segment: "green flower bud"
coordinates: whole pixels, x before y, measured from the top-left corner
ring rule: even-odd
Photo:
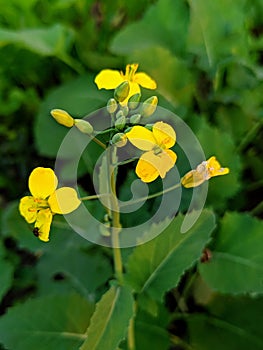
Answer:
[[[157,96],[153,96],[144,101],[144,102],[141,108],[141,113],[143,117],[148,117],[152,115],[155,111],[157,107],[158,101],[158,100]]]
[[[109,237],[111,233],[111,227],[110,222],[106,222],[102,224],[100,224],[99,229],[102,236]]]
[[[81,132],[89,135],[93,133],[93,128],[91,124],[87,121],[82,119],[75,119],[75,125]]]
[[[115,128],[119,129],[117,130],[121,130],[125,127],[126,123],[126,118],[123,114],[122,116],[118,118],[115,122]]]
[[[124,116],[124,114],[122,110],[119,110],[116,114],[116,119],[118,119]]]
[[[107,105],[107,109],[108,113],[112,114],[113,113],[117,110],[118,106],[118,105],[115,99],[114,98],[110,98],[112,99],[109,99]]]
[[[139,93],[136,94],[130,97],[128,101],[128,105],[129,109],[136,109],[138,106],[141,98],[141,94]]]
[[[127,141],[127,136],[123,133],[118,133],[114,135],[111,141],[112,141],[112,145],[113,144],[117,147],[122,147],[126,145]]]
[[[138,124],[140,122],[141,116],[140,114],[135,114],[131,116],[130,119],[130,123],[133,124]]]
[[[54,109],[50,112],[52,116],[59,124],[60,124],[70,128],[71,127],[74,125],[74,120],[70,115],[70,114],[65,111],[61,109]]]
[[[127,116],[129,112],[129,110],[128,106],[124,106],[123,108],[122,106],[122,111],[125,116]]]
[[[119,85],[115,90],[114,93],[114,97],[118,102],[122,102],[128,97],[130,89],[129,82],[127,81],[125,81]]]

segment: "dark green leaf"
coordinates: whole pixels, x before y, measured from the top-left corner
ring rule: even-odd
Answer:
[[[263,245],[263,223],[247,214],[227,213],[222,220],[222,224],[216,238],[213,248],[212,259],[207,263],[199,265],[199,270],[202,276],[210,287],[215,290],[226,293],[263,293],[263,257],[262,253]]]
[[[262,315],[263,299],[250,298],[246,297],[239,298],[225,297],[219,296],[208,306],[209,310],[209,314],[196,314],[190,315],[186,318],[190,339],[189,343],[197,350],[222,350],[222,343],[225,350],[248,350],[246,349],[260,350],[263,348],[262,329],[262,324],[263,320]]]
[[[30,300],[23,304],[10,308],[7,314],[0,319],[0,338],[2,343],[9,349],[24,350],[77,350],[80,345],[86,336],[85,331],[89,323],[90,318],[94,310],[94,306],[76,294],[63,295],[39,298],[34,300]]]

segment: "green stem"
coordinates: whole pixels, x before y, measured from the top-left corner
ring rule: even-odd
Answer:
[[[111,193],[110,201],[111,203],[112,231],[111,229],[112,237],[113,254],[114,260],[114,265],[116,277],[120,284],[123,280],[123,270],[121,252],[119,245],[119,236],[121,229],[120,219],[120,215],[118,201],[116,193],[116,177],[114,171],[114,167],[112,164],[114,163],[113,159],[116,155],[116,150],[117,149],[113,148],[108,157],[109,177],[109,181]]]
[[[154,198],[160,196],[164,194],[172,191],[180,187],[181,185],[181,183],[178,183],[166,189],[155,193],[151,195],[139,198],[138,199],[131,202],[129,202],[121,204],[121,208],[126,207],[130,205],[132,205],[136,203],[145,202],[146,200]]]
[[[109,196],[109,194],[97,194],[99,195],[94,195],[86,196],[79,198],[79,199],[83,201],[88,200],[98,199],[104,197]]]
[[[135,333],[134,329],[135,323],[135,319],[136,318],[132,317],[129,323],[127,339],[128,345],[128,349],[130,350],[134,350],[136,349],[135,344]]]
[[[104,149],[106,149],[106,145],[94,136],[92,134],[92,140],[102,147]]]

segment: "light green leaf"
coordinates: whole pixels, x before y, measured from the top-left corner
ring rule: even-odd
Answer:
[[[164,0],[159,1],[148,10],[142,20],[129,25],[117,34],[111,45],[112,52],[123,55],[146,50],[157,45],[168,49],[175,53],[182,53],[184,50],[186,40],[188,23],[188,9],[186,3],[179,0]]]
[[[89,327],[86,340],[81,347],[80,350],[116,350],[120,341],[125,338],[130,319],[133,315],[133,298],[130,289],[122,286],[118,287],[112,286],[104,295],[97,305]]]
[[[186,233],[182,234],[180,230],[184,218],[183,214],[176,217],[172,222],[158,237],[143,245],[136,247],[128,260],[127,269],[127,280],[136,291],[140,293],[146,293],[155,300],[161,300],[165,292],[177,285],[184,272],[196,263],[201,254],[202,250],[209,240],[210,235],[215,226],[214,213],[204,210],[196,224]]]
[[[193,96],[195,87],[194,84],[194,77],[186,62],[176,56],[167,48],[165,48],[160,45],[156,46],[147,49],[135,51],[128,55],[130,62],[140,62],[139,70],[146,72],[156,80],[158,91],[162,95],[176,107],[190,104]],[[154,60],[151,58],[154,57]]]
[[[90,318],[94,310],[94,306],[76,294],[63,295],[41,298],[30,300],[23,304],[15,306],[9,309],[7,314],[1,317],[0,322],[0,338],[5,347],[10,349],[23,350],[77,350],[80,345],[86,336],[85,331],[89,323]]]
[[[233,197],[240,188],[240,182],[239,180],[241,172],[241,164],[240,157],[236,151],[236,147],[230,135],[208,124],[205,120],[198,117],[198,130],[196,131],[196,135],[202,146],[207,159],[214,155],[223,167],[227,167],[230,169],[230,173],[224,176],[213,178],[209,180],[208,203],[213,205],[213,208],[223,209],[226,199]]]
[[[82,118],[92,112],[94,112],[89,120],[96,131],[104,130],[109,120],[109,116],[104,114],[106,111],[99,109],[107,104],[106,102],[111,92],[99,91],[93,82],[93,76],[89,75],[83,76],[60,87],[51,93],[43,103],[36,120],[34,132],[37,147],[40,154],[49,157],[57,157],[59,151],[61,178],[68,181],[74,179],[76,168],[78,169],[78,174],[82,175],[88,171],[92,174],[96,162],[103,149],[94,142],[92,142],[90,137],[80,132],[74,127],[70,129],[59,124],[50,116],[50,111],[55,108],[64,109],[75,118]],[[65,142],[62,149],[60,149],[63,140]],[[79,162],[77,160],[81,157]]]
[[[263,247],[263,223],[259,220],[247,214],[227,213],[222,220],[221,226],[216,238],[212,253],[212,259],[207,263],[199,265],[199,270],[206,283],[213,289],[225,293],[231,293],[235,294],[242,293],[263,293],[263,257],[262,253]]]
[[[45,56],[51,56],[59,54],[62,54],[68,50],[72,43],[73,36],[73,32],[68,29],[60,24],[56,24],[46,28],[28,28],[21,30],[15,31],[15,30],[0,28],[0,46],[11,44],[15,44],[23,47],[38,54]]]
[[[202,65],[206,68],[210,66],[211,67],[220,61],[220,59],[233,56],[247,57],[248,49],[248,43],[245,23],[246,17],[246,13],[244,10],[245,0],[241,0],[234,2],[229,2],[229,0],[215,0],[211,1],[201,0],[191,0],[189,2],[191,11],[188,42],[189,46],[189,51],[194,53],[200,57]],[[223,46],[219,44],[223,42]]]

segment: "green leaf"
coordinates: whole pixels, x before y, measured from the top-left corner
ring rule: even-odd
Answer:
[[[144,349],[158,350],[162,349],[163,350],[169,349],[170,342],[169,339],[168,333],[165,329],[150,323],[151,324],[140,322],[138,322],[135,327],[136,350],[146,350]]]
[[[93,82],[93,76],[89,75],[85,75],[63,85],[51,92],[41,106],[40,111],[36,118],[34,133],[35,133],[36,145],[40,154],[49,157],[55,157],[62,142],[67,133],[71,130],[56,123],[54,119],[51,117],[50,112],[52,109],[59,108],[65,110],[76,118],[80,118],[96,110],[106,104],[107,99],[109,96],[109,92],[99,91]],[[78,145],[70,144],[73,148],[67,157],[69,157],[78,151]],[[93,152],[90,151],[94,158],[94,152],[98,155],[98,145],[94,144]],[[78,131],[79,138],[81,139],[82,134]],[[96,120],[96,124],[98,124],[99,120]]]
[[[119,287],[112,286],[104,295],[97,305],[88,330],[87,338],[79,350],[115,350],[118,346],[121,340],[125,338],[130,319],[133,315],[133,297],[129,288],[121,286]]]
[[[245,23],[246,17],[246,13],[244,10],[245,0],[241,0],[234,2],[229,2],[229,0],[216,0],[207,2],[206,0],[195,0],[189,2],[191,10],[191,17],[189,29],[189,37],[188,39],[189,51],[197,55],[201,58],[201,65],[206,68],[214,65],[220,61],[218,60],[231,56],[239,56],[245,58],[247,57],[248,49],[247,35]],[[223,45],[218,44],[223,42]]]
[[[38,273],[37,278],[38,294],[43,295],[61,292],[69,292],[74,290],[89,298],[94,294],[96,299],[97,297],[96,292],[98,288],[105,285],[112,275],[112,267],[109,259],[104,256],[102,252],[98,251],[84,251],[79,247],[75,247],[70,244],[66,244],[62,247],[57,246],[56,250],[52,249],[48,250],[40,257],[36,268]],[[56,280],[56,276],[60,276],[60,278]]]
[[[165,292],[177,285],[184,272],[196,263],[201,254],[202,250],[208,241],[211,233],[215,226],[215,221],[213,213],[209,211],[203,211],[197,222],[186,234],[181,234],[180,229],[184,218],[183,214],[176,217],[172,222],[158,237],[143,245],[135,248],[128,261],[127,268],[127,281],[138,293],[146,293],[155,300],[161,300]]]
[[[172,101],[175,106],[188,105],[190,104],[193,96],[195,87],[194,84],[194,77],[186,62],[174,55],[170,50],[159,45],[146,49],[133,52],[128,55],[130,62],[140,62],[139,70],[145,72],[155,79],[158,86],[158,90],[168,101]],[[158,104],[164,107],[163,104]],[[154,57],[154,60],[151,58]],[[165,65],[162,63],[165,62]]]
[[[259,220],[247,214],[237,213],[227,213],[222,220],[222,223],[214,244],[212,254],[212,259],[207,263],[203,264],[199,264],[199,270],[206,283],[213,289],[225,293],[231,293],[235,294],[242,293],[263,293],[263,257],[262,253],[263,247],[263,223]]]
[[[66,52],[72,43],[73,35],[72,37],[73,32],[60,24],[54,24],[53,26],[45,28],[28,28],[21,30],[16,31],[8,29],[0,28],[0,46],[11,44],[19,45],[29,50],[41,55],[46,56],[54,56]]]
[[[238,298],[219,296],[208,306],[209,314],[193,314],[186,317],[189,344],[193,346],[195,350],[222,350],[222,341],[224,350],[235,350],[233,349],[244,350],[250,349],[257,350],[263,349],[262,328],[263,317],[262,316],[263,298],[252,298],[246,297]]]
[[[179,0],[163,0],[158,2],[148,10],[142,20],[129,25],[117,34],[111,45],[111,51],[120,55],[126,55],[135,52],[143,51],[155,46],[161,46],[170,50],[177,54],[183,52],[185,47],[188,23],[188,9],[186,3]]]
[[[198,123],[199,125],[196,134],[204,150],[207,159],[214,155],[216,156],[222,167],[228,167],[230,171],[229,175],[213,178],[209,180],[208,203],[212,205],[214,208],[223,209],[226,201],[226,200],[234,196],[240,188],[240,182],[239,180],[241,172],[241,164],[240,157],[236,151],[236,147],[230,135],[210,125],[204,120],[199,118]]]
[[[7,314],[1,317],[0,322],[0,337],[1,341],[7,348],[19,350],[47,350],[77,350],[85,337],[85,331],[89,323],[90,318],[94,310],[94,306],[76,294],[63,295],[41,298],[30,300],[23,304],[15,306],[9,309]]]
[[[0,274],[1,278],[0,289],[0,301],[5,294],[10,288],[12,284],[13,279],[14,267],[11,263],[6,260],[5,259],[5,253],[4,248],[0,240]]]

